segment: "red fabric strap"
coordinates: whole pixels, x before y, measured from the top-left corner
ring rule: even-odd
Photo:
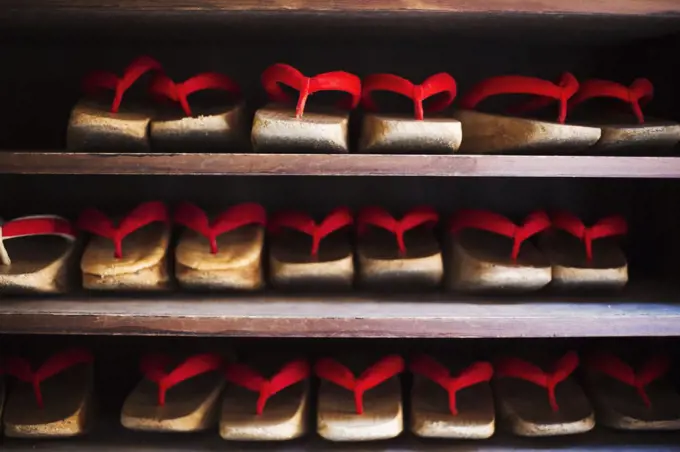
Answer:
[[[443,365],[430,356],[424,355],[419,355],[410,364],[409,369],[413,374],[420,375],[440,385],[448,392],[449,402],[449,408],[452,415],[458,415],[458,410],[456,404],[456,396],[457,392],[465,388],[470,387],[483,382],[489,382],[493,374],[493,369],[491,364],[487,362],[475,362],[462,371],[456,376],[451,376],[449,370]]]
[[[651,407],[651,402],[646,392],[645,387],[654,381],[666,375],[670,368],[670,360],[668,356],[662,355],[658,355],[651,358],[644,364],[640,370],[636,372],[633,368],[616,356],[608,353],[600,353],[589,356],[586,362],[586,366],[589,370],[599,372],[622,382],[635,388],[646,406]]]
[[[192,356],[185,360],[168,373],[165,369],[172,363],[172,359],[168,356],[158,354],[143,356],[140,362],[140,369],[145,378],[158,385],[158,406],[164,406],[166,401],[166,394],[169,389],[184,381],[199,375],[220,369],[223,363],[222,359],[218,354],[206,353]]]
[[[455,99],[457,88],[454,78],[447,73],[442,72],[429,77],[421,84],[415,85],[410,81],[400,76],[389,74],[376,74],[366,77],[362,83],[362,105],[366,110],[377,111],[378,107],[372,97],[372,91],[388,91],[400,94],[411,99],[414,103],[416,120],[424,120],[424,111],[431,112],[438,112],[447,108]],[[442,95],[424,110],[423,100],[436,95]]]
[[[593,256],[592,247],[592,241],[597,239],[614,236],[624,235],[628,232],[627,228],[627,224],[624,218],[620,216],[612,216],[604,218],[598,221],[590,227],[586,227],[580,219],[567,212],[559,212],[552,217],[552,223],[553,227],[563,230],[583,241],[585,245],[588,260],[592,260]]]
[[[391,355],[383,358],[362,372],[358,378],[344,365],[332,359],[326,358],[320,359],[315,365],[314,369],[316,375],[320,378],[331,382],[348,390],[353,391],[357,414],[364,414],[363,394],[368,390],[377,386],[404,371],[405,365],[403,358],[397,355]]]
[[[82,212],[76,223],[78,229],[110,239],[114,242],[115,248],[114,257],[118,259],[122,257],[122,242],[125,237],[131,233],[153,222],[160,222],[169,223],[169,216],[167,208],[163,202],[156,201],[141,204],[126,215],[116,228],[113,223],[105,214],[96,209],[87,209]]]
[[[357,220],[357,229],[359,236],[364,235],[367,231],[369,226],[379,227],[395,234],[400,252],[404,255],[406,254],[406,247],[404,237],[406,232],[422,225],[434,226],[439,220],[439,214],[431,207],[424,206],[413,209],[405,214],[400,220],[395,219],[391,214],[384,209],[379,207],[368,207],[361,210],[358,215]]]
[[[579,90],[576,94],[569,102],[569,111],[586,100],[599,97],[606,97],[618,99],[631,104],[632,110],[640,124],[644,124],[644,116],[640,106],[653,99],[654,89],[652,83],[648,79],[642,78],[638,78],[628,87],[615,82],[603,80],[593,79],[583,82]]]
[[[308,96],[320,91],[340,91],[350,94],[351,98],[347,101],[342,101],[339,107],[345,109],[355,109],[360,100],[361,94],[361,80],[355,75],[342,71],[329,72],[320,74],[313,77],[307,77],[291,66],[279,63],[271,66],[264,71],[261,77],[263,86],[272,101],[285,103],[291,101],[288,95],[279,84],[284,84],[300,92],[296,108],[296,117],[301,119]]]
[[[50,357],[34,372],[31,367],[30,363],[25,359],[20,357],[8,357],[5,361],[5,369],[8,374],[22,381],[32,384],[37,404],[39,408],[44,408],[44,401],[40,386],[42,382],[72,367],[93,362],[94,358],[89,350],[77,348],[62,351],[55,354]]]
[[[231,79],[223,74],[210,72],[196,75],[182,82],[176,83],[166,75],[161,73],[156,74],[149,87],[150,92],[155,95],[161,97],[165,97],[180,104],[186,116],[192,116],[192,112],[188,100],[188,96],[196,92],[207,90],[216,90],[225,91],[232,95],[232,97],[237,98],[241,97],[241,91],[239,85]]]
[[[205,237],[209,240],[212,254],[218,254],[217,237],[220,235],[250,224],[258,224],[264,226],[266,223],[266,213],[264,209],[261,205],[254,203],[246,203],[233,206],[217,216],[211,223],[203,210],[191,203],[183,202],[175,209],[174,216],[175,222],[197,232]]]
[[[492,212],[473,210],[463,210],[456,213],[451,219],[449,228],[451,233],[456,234],[467,228],[473,228],[495,233],[506,236],[514,240],[511,256],[513,260],[516,260],[519,254],[522,243],[529,238],[547,229],[551,224],[549,217],[544,212],[540,211],[535,212],[527,216],[523,224],[520,227],[504,216]]]
[[[11,265],[11,260],[4,245],[4,241],[9,239],[42,235],[55,235],[66,239],[73,242],[76,238],[76,233],[74,228],[70,222],[64,218],[53,215],[38,215],[18,218],[5,223],[0,223],[0,264],[5,265]]]
[[[269,398],[284,389],[309,378],[311,371],[309,363],[305,360],[296,360],[283,365],[278,372],[269,379],[265,379],[262,375],[250,367],[244,364],[227,364],[225,371],[225,377],[229,382],[255,392],[259,392],[259,397],[256,406],[256,412],[258,416],[262,414]]]
[[[579,363],[579,359],[577,353],[572,351],[566,354],[555,363],[553,372],[545,372],[539,367],[533,364],[518,358],[506,358],[501,360],[494,366],[495,370],[495,375],[499,378],[515,378],[528,381],[548,389],[549,402],[553,411],[558,411],[559,409],[555,394],[555,389],[557,385],[567,379],[576,369]]]
[[[269,223],[269,229],[270,233],[275,234],[279,233],[283,228],[288,228],[296,230],[312,236],[312,244],[311,255],[315,258],[318,254],[321,240],[336,231],[352,224],[354,220],[350,211],[347,207],[340,207],[335,209],[318,224],[307,214],[299,212],[285,212],[274,215]]]
[[[578,91],[579,83],[571,73],[564,73],[557,84],[538,78],[511,75],[494,77],[484,80],[473,87],[460,101],[461,108],[468,109],[473,109],[482,101],[488,97],[501,94],[531,94],[542,97],[514,108],[510,111],[517,114],[541,108],[556,100],[560,102],[560,109],[558,117],[558,123],[565,123],[567,112],[567,101]]]
[[[120,78],[115,74],[111,72],[99,71],[94,71],[84,77],[83,82],[83,90],[85,94],[91,96],[103,89],[116,91],[111,108],[111,113],[118,113],[124,93],[128,89],[143,75],[149,71],[163,71],[159,62],[147,56],[142,56],[137,58],[124,70],[123,74]]]

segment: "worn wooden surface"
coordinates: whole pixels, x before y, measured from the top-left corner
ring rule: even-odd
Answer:
[[[29,152],[0,152],[0,174],[75,174],[202,175],[306,175],[393,176],[522,177],[605,177],[628,178],[680,178],[680,158],[670,157],[547,156],[473,155],[390,155],[248,154],[203,154],[197,153],[159,154],[106,154],[33,151]]]
[[[680,304],[672,291],[662,292],[658,287],[633,285],[623,292],[611,295],[561,296],[541,292],[523,297],[475,297],[449,294],[381,295],[357,294],[343,295],[279,295],[271,293],[248,295],[171,294],[165,296],[145,297],[132,295],[78,296],[38,299],[34,298],[4,299],[0,304],[0,332],[9,333],[242,336],[273,337],[421,337],[444,338],[467,337],[565,337],[666,336],[680,335]]]

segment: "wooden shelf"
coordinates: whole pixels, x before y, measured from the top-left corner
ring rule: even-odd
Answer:
[[[680,178],[680,157],[551,156],[477,155],[418,155],[300,154],[152,154],[42,152],[0,152],[0,173],[11,174],[106,174],[181,175],[275,175],[366,176],[446,176],[469,177],[602,177],[625,178]]]
[[[662,291],[654,284],[630,286],[620,294],[605,296],[563,296],[547,294],[537,294],[520,297],[470,297],[449,294],[377,295],[283,295],[267,294],[240,296],[178,293],[152,297],[127,295],[112,296],[88,295],[42,299],[20,298],[2,300],[0,304],[0,333],[92,334],[291,337],[390,337],[461,338],[659,336],[680,336],[680,305],[677,301],[677,291]]]

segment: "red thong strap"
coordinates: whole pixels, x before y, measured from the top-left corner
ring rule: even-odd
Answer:
[[[94,358],[90,351],[83,349],[75,348],[62,351],[55,354],[50,357],[41,365],[37,371],[33,371],[30,364],[26,359],[19,357],[8,357],[5,361],[5,369],[6,373],[22,381],[32,384],[37,404],[39,408],[44,408],[44,401],[40,386],[42,382],[72,367],[79,365],[93,362]]]
[[[307,77],[291,66],[279,63],[271,66],[264,71],[261,77],[262,83],[271,100],[285,103],[291,101],[288,95],[279,84],[284,84],[300,92],[296,108],[296,117],[301,119],[308,96],[320,91],[340,91],[350,94],[351,98],[340,103],[339,107],[345,109],[355,109],[360,100],[361,94],[361,82],[358,76],[342,71],[329,72],[320,74],[313,77]]]
[[[449,228],[451,233],[457,234],[463,230],[469,228],[484,230],[506,236],[514,240],[511,256],[513,260],[517,260],[522,243],[534,235],[539,233],[551,226],[550,220],[545,212],[539,211],[535,212],[527,216],[524,222],[520,227],[507,218],[501,215],[492,212],[472,210],[463,210],[455,214],[451,219]]]
[[[250,367],[244,364],[227,364],[225,372],[225,377],[229,382],[255,392],[259,392],[259,397],[256,406],[256,411],[257,415],[261,415],[265,408],[268,399],[284,389],[309,378],[311,371],[309,363],[304,360],[296,360],[286,364],[273,376],[269,379],[266,379]]]
[[[452,415],[458,415],[458,411],[456,403],[456,396],[457,392],[465,388],[470,387],[483,382],[488,382],[491,378],[493,374],[493,369],[490,363],[486,362],[475,362],[462,371],[455,377],[451,376],[449,370],[444,366],[433,358],[426,355],[419,355],[410,364],[409,369],[413,374],[420,375],[440,385],[448,392],[449,400],[449,408]]]
[[[348,390],[353,391],[354,395],[356,410],[357,414],[364,414],[363,395],[366,391],[375,387],[404,371],[405,365],[403,358],[397,355],[390,355],[383,358],[362,372],[358,378],[344,365],[332,359],[326,358],[320,359],[315,365],[314,369],[316,375],[320,378],[331,382]]]
[[[563,230],[583,241],[586,248],[587,259],[591,261],[593,257],[592,246],[592,241],[597,239],[614,236],[623,235],[627,234],[627,224],[624,218],[620,216],[613,216],[604,218],[598,221],[590,227],[586,227],[581,220],[569,213],[565,212],[561,212],[554,215],[552,219],[552,225],[556,228]]]
[[[387,74],[376,74],[366,77],[362,83],[362,104],[365,109],[376,112],[378,108],[372,96],[372,91],[388,91],[400,94],[413,100],[415,109],[415,119],[424,120],[424,111],[431,112],[438,112],[447,108],[454,101],[457,91],[455,79],[447,73],[442,72],[431,76],[419,85],[415,85],[410,81],[397,75]],[[423,100],[436,95],[442,95],[425,109],[423,105]]]
[[[92,72],[85,76],[83,83],[83,89],[86,95],[91,96],[102,90],[111,90],[115,91],[114,99],[111,108],[111,113],[118,113],[124,93],[143,75],[147,72],[152,71],[163,71],[159,62],[147,56],[142,56],[137,58],[124,70],[123,74],[120,78],[115,74],[111,72],[97,71]]]
[[[586,362],[586,366],[589,370],[599,372],[622,382],[635,388],[646,406],[650,408],[652,404],[646,391],[645,387],[654,381],[664,376],[668,371],[670,367],[670,359],[664,355],[657,355],[648,360],[637,372],[619,358],[609,353],[598,353],[589,357]]]
[[[75,241],[76,237],[76,233],[71,223],[63,217],[52,215],[38,215],[18,218],[5,223],[0,223],[0,264],[5,265],[11,265],[11,260],[4,245],[4,241],[9,239],[41,235],[53,235],[65,238],[69,241]]]
[[[586,100],[599,97],[606,97],[618,99],[631,104],[632,110],[640,124],[644,123],[644,116],[640,106],[653,99],[654,89],[652,84],[648,79],[642,78],[638,78],[628,87],[615,82],[595,79],[588,80],[582,83],[580,89],[576,94],[569,102],[569,111]]]
[[[511,109],[512,113],[519,114],[541,108],[556,100],[560,102],[560,108],[558,118],[559,123],[565,123],[567,112],[567,101],[578,91],[579,83],[571,73],[564,73],[557,84],[537,78],[522,76],[502,76],[494,77],[484,80],[473,87],[460,101],[461,108],[468,109],[473,109],[482,101],[488,97],[501,94],[533,94],[542,97]]]
[[[550,406],[555,413],[560,409],[556,401],[555,389],[557,385],[567,379],[576,369],[579,363],[579,359],[577,353],[572,351],[566,354],[555,363],[553,372],[546,372],[537,366],[533,364],[518,358],[506,358],[499,361],[495,366],[495,375],[499,378],[515,378],[525,380],[546,388],[548,392]]]
[[[389,231],[395,234],[401,255],[406,255],[406,247],[404,237],[406,232],[422,225],[434,226],[439,221],[439,215],[433,208],[425,206],[408,211],[400,220],[395,219],[391,214],[382,208],[378,207],[368,207],[361,210],[357,218],[357,231],[360,236],[365,234],[369,225],[381,228]]]
[[[297,212],[285,212],[274,215],[269,224],[269,231],[273,234],[277,234],[284,228],[288,228],[296,230],[312,236],[312,244],[311,255],[317,258],[321,240],[336,231],[353,223],[353,218],[349,209],[345,207],[336,208],[318,224],[308,214]]]
[[[154,201],[152,202],[143,203],[127,214],[117,227],[113,225],[113,223],[107,216],[97,209],[87,209],[82,212],[76,224],[78,229],[86,231],[109,239],[113,241],[115,248],[114,256],[117,260],[122,257],[122,242],[125,237],[131,233],[153,222],[160,222],[169,223],[169,217],[167,208],[163,202]]]
[[[186,116],[192,116],[192,112],[188,100],[188,96],[196,92],[207,90],[219,90],[228,92],[233,97],[238,99],[241,95],[241,91],[239,85],[231,79],[223,74],[210,72],[199,74],[184,81],[176,83],[164,74],[157,74],[152,81],[149,87],[150,92],[157,97],[164,97],[180,104]]]
[[[187,202],[183,202],[177,208],[174,213],[174,221],[179,224],[195,231],[207,238],[210,243],[211,254],[218,254],[217,237],[220,235],[250,224],[258,224],[264,226],[266,223],[266,213],[264,209],[261,205],[254,203],[246,203],[237,205],[230,208],[222,213],[211,223],[204,211],[195,205]]]
[[[207,353],[191,356],[177,366],[167,374],[166,368],[171,364],[172,360],[169,356],[163,355],[147,355],[142,358],[140,364],[140,369],[145,378],[158,385],[158,406],[164,406],[166,402],[166,394],[169,389],[184,381],[203,374],[220,369],[223,363],[222,358],[216,354]]]

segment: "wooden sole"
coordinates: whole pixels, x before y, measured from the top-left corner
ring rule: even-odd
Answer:
[[[663,122],[648,123],[641,125],[622,125],[616,126],[608,125],[602,127],[602,135],[599,141],[595,145],[594,151],[599,152],[616,152],[643,147],[647,149],[651,148],[658,149],[669,149],[680,143],[680,124],[665,121]]]
[[[234,385],[228,385],[224,393],[220,422],[220,436],[226,440],[251,441],[281,441],[294,439],[302,436],[307,433],[307,422],[309,391],[309,381],[298,383],[281,391],[270,398],[267,402],[264,412],[260,415],[255,414],[255,409],[259,394]]]
[[[426,378],[415,374],[411,394],[411,405],[410,428],[413,434],[421,437],[434,438],[483,439],[491,437],[495,429],[495,417],[494,404],[491,387],[487,381],[461,390],[456,395],[457,415],[452,415],[449,407],[447,390]]]
[[[516,262],[511,259],[513,239],[488,232],[476,230],[464,230],[449,240],[447,257],[449,270],[446,276],[446,285],[449,289],[470,292],[526,292],[540,289],[550,283],[552,276],[551,266],[546,257],[529,241],[523,242]]]
[[[345,153],[349,152],[348,137],[349,113],[330,110],[323,112],[305,111],[302,118],[295,118],[295,111],[293,107],[274,105],[269,105],[255,112],[253,121],[251,137],[253,149],[257,152],[334,153]]]
[[[150,129],[151,142],[154,150],[184,152],[192,148],[202,152],[219,150],[228,151],[230,146],[247,144],[245,108],[242,103],[228,108],[197,109],[194,105],[192,109],[194,115],[190,117],[182,116],[171,116],[157,117],[151,122]]]
[[[453,116],[461,122],[463,139],[459,151],[463,153],[479,154],[484,153],[511,153],[515,152],[532,153],[543,153],[548,151],[552,153],[569,152],[581,152],[596,144],[601,136],[601,129],[597,127],[567,124],[491,114],[470,110],[457,110]]]
[[[208,239],[192,230],[183,231],[175,251],[175,276],[183,287],[191,289],[234,290],[254,290],[262,288],[264,284],[262,268],[262,253],[264,245],[264,227],[252,225],[239,228],[221,235],[217,238],[218,254],[210,254],[210,245]]]
[[[656,381],[645,387],[648,396],[651,402],[651,408],[646,406],[635,388],[608,376],[588,372],[586,379],[588,393],[596,409],[597,417],[597,422],[608,427],[623,430],[680,430],[680,396],[668,379]]]
[[[363,120],[361,135],[359,143],[359,152],[370,153],[447,154],[456,152],[461,145],[462,137],[462,130],[460,121],[452,118],[442,117],[435,117],[422,120],[416,120],[411,117],[395,115],[365,113]]]
[[[93,415],[93,369],[91,364],[75,366],[51,377],[41,383],[41,389],[44,401],[44,408],[40,408],[37,404],[31,383],[18,382],[7,397],[7,402],[4,412],[4,434],[9,437],[27,438],[70,437],[85,434],[89,429]]]
[[[294,231],[285,231],[271,239],[269,262],[269,270],[270,280],[273,286],[279,288],[347,289],[352,287],[354,275],[354,268],[353,255],[348,234],[341,232],[334,233],[323,239],[316,257],[311,256],[312,241],[310,236]]]
[[[369,441],[393,438],[399,435],[403,429],[403,411],[401,397],[401,385],[398,377],[393,377],[378,386],[366,391],[364,395],[364,414],[356,414],[356,409],[352,392],[327,381],[322,380],[319,387],[317,417],[317,431],[320,436],[330,441]]]
[[[530,382],[512,378],[501,378],[494,380],[492,384],[499,414],[503,421],[505,427],[515,435],[531,437],[568,435],[587,432],[595,427],[595,416],[588,399],[582,389],[573,378],[570,377],[557,385],[555,392],[559,410],[554,412],[549,403],[548,393],[547,389]]]
[[[551,287],[570,289],[620,289],[628,283],[628,270],[626,258],[615,238],[605,238],[596,240],[592,242],[593,260],[588,260],[586,255],[585,246],[581,240],[562,231],[543,233],[540,239],[540,248],[552,264],[552,278]]]
[[[170,226],[158,223],[152,223],[128,235],[123,242],[123,257],[119,259],[114,258],[114,245],[112,241],[102,237],[93,236],[86,247],[81,260],[81,270],[83,274],[83,288],[97,290],[132,290],[149,291],[166,289],[170,287],[170,277],[168,269],[167,253],[170,237]]]
[[[123,106],[118,113],[110,113],[111,103],[87,99],[81,99],[74,107],[71,113],[68,125],[66,141],[68,149],[74,151],[101,152],[146,152],[150,151],[149,130],[151,114],[140,109],[127,109]]]
[[[360,238],[357,248],[359,281],[362,286],[374,288],[401,289],[408,290],[431,289],[440,285],[444,272],[441,251],[440,247],[433,232],[425,228],[419,228],[406,232],[405,241],[407,253],[404,257],[400,252],[394,234],[375,228]]]
[[[220,372],[215,371],[203,374],[182,382],[167,391],[165,406],[158,406],[158,386],[153,382],[143,379],[127,397],[121,410],[121,423],[124,427],[132,430],[162,432],[190,432],[206,430],[215,426],[217,422],[219,399],[226,383]]]
[[[13,260],[10,265],[0,265],[0,293],[7,294],[38,293],[49,294],[66,293],[73,285],[77,270],[76,266],[77,260],[76,243],[60,237],[48,236],[34,236],[5,241],[5,246]]]

